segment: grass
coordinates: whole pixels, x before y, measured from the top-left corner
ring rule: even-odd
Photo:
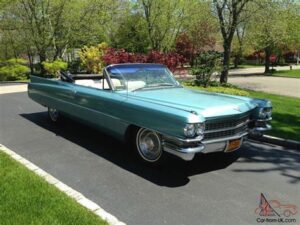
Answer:
[[[273,129],[267,133],[271,135],[288,139],[296,140],[300,141],[300,99],[296,98],[278,95],[265,93],[263,92],[249,91],[251,97],[260,98],[265,98],[271,100],[273,105],[273,118],[272,123]]]
[[[31,80],[26,78],[24,79],[17,80],[17,82],[29,82]]]
[[[103,225],[107,223],[103,221],[97,216],[83,207],[51,185],[19,163],[6,154],[0,151],[0,225],[21,225],[38,224],[42,225],[46,224],[57,225],[97,225]]]
[[[292,70],[288,70],[276,71],[271,74],[274,76],[281,76],[285,77],[300,78],[300,69],[294,69]]]
[[[296,140],[300,141],[300,99],[296,98],[266,93],[240,89],[235,87],[210,87],[206,88],[193,86],[186,86],[189,88],[214,92],[246,96],[257,98],[269,99],[273,105],[273,116],[272,114],[273,119],[271,123],[273,129],[267,132],[267,134],[283,138],[289,139]]]
[[[226,94],[237,95],[244,96],[248,96],[251,94],[246,90],[245,90],[233,87],[225,87],[219,86],[213,87],[215,86],[210,86],[206,88],[199,86],[189,86],[187,87],[191,89],[202,90],[212,92],[214,92]]]

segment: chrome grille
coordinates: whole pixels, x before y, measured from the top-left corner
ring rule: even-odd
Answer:
[[[245,115],[245,116],[238,118],[229,118],[222,120],[208,120],[206,123],[206,128],[204,138],[204,140],[217,139],[236,135],[244,132],[247,131],[249,119],[249,115]]]
[[[208,121],[206,124],[206,130],[212,130],[225,128],[229,127],[233,127],[245,122],[246,121],[249,119],[249,116],[244,116],[244,117],[236,119],[232,118],[227,120],[221,121]]]

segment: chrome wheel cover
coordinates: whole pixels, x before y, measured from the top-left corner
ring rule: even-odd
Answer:
[[[160,158],[162,154],[162,149],[161,142],[160,138],[156,132],[143,128],[141,128],[138,132],[136,136],[136,143],[137,149],[141,157],[145,160],[149,162],[154,162],[160,159]]]
[[[49,115],[51,120],[55,122],[58,120],[59,114],[58,110],[53,108],[50,108],[49,106],[48,111]]]

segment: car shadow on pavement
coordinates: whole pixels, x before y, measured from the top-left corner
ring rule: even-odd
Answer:
[[[83,124],[74,121],[68,118],[63,118],[63,121],[57,124],[52,123],[49,119],[46,112],[37,112],[39,113],[21,114],[22,117],[51,132],[69,141],[78,145],[87,150],[96,154],[101,157],[106,159],[118,166],[160,186],[173,187],[183,186],[190,181],[189,176],[196,175],[222,169],[227,167],[234,162],[240,157],[240,150],[230,154],[216,153],[197,155],[196,156],[193,161],[186,162],[171,155],[167,155],[167,159],[161,166],[153,167],[140,162],[130,149],[124,143],[113,138],[101,132]]]
[[[258,147],[258,144],[254,142],[245,142],[243,148],[244,148],[243,155],[239,159],[237,163],[241,163],[245,164],[250,163],[254,163],[258,166],[255,168],[252,167],[248,169],[243,167],[242,169],[233,169],[232,171],[240,173],[247,172],[247,173],[251,172],[256,173],[266,173],[276,171],[280,172],[281,175],[287,178],[289,183],[296,184],[300,182],[299,169],[300,171],[300,154],[295,150],[290,150],[282,148],[270,144],[268,145],[274,148],[266,148]],[[262,167],[258,164],[270,165],[267,167]]]

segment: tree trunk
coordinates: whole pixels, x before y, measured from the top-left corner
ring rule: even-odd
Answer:
[[[235,54],[234,61],[234,68],[237,69],[239,64],[240,58],[241,57],[237,54],[236,56]]]
[[[230,44],[229,46],[225,44],[223,45],[224,49],[223,64],[223,66],[220,78],[220,83],[227,83],[228,77],[229,66],[230,60]]]
[[[29,62],[30,72],[32,76],[34,73],[33,58],[32,54],[29,52],[27,52],[27,54]]]
[[[240,47],[236,55],[235,56],[234,64],[234,68],[238,68],[239,67],[237,66],[241,64],[242,52],[242,47]]]
[[[44,62],[46,61],[46,54],[44,52],[40,52],[39,55],[40,60],[40,64],[41,74],[44,75],[46,74],[46,71],[44,66],[43,63]]]
[[[264,49],[265,53],[265,72],[263,73],[268,74],[271,72],[270,69],[270,63],[271,49],[268,47],[267,47]]]

